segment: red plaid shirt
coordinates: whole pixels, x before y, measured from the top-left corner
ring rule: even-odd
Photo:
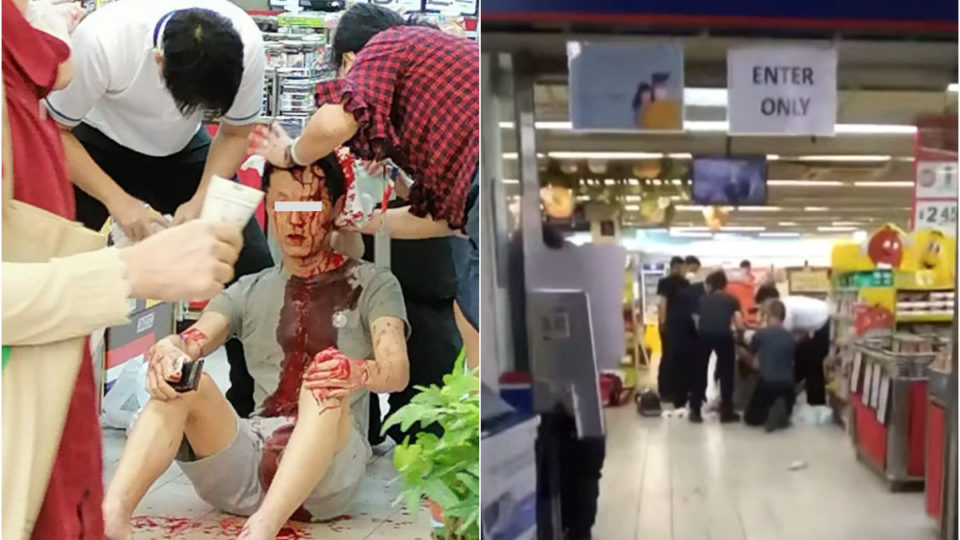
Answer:
[[[358,132],[347,144],[358,157],[369,160],[390,158],[415,180],[409,196],[412,214],[445,220],[454,229],[465,226],[465,205],[472,178],[478,168],[479,152],[479,51],[476,43],[428,27],[404,26],[389,29],[377,34],[359,53],[346,78],[318,84],[317,104],[342,103],[345,110],[354,115],[359,127]]]

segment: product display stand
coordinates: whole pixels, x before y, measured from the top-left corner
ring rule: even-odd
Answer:
[[[944,484],[944,459],[945,439],[947,435],[947,411],[949,400],[949,380],[952,375],[949,370],[949,366],[930,367],[928,374],[929,380],[926,410],[926,420],[927,434],[925,442],[925,505],[927,514],[939,524],[941,515]]]
[[[938,353],[932,345],[927,352],[915,352],[913,339],[907,345],[895,337],[889,341],[877,340],[857,344],[850,380],[851,432],[858,459],[887,480],[894,491],[922,487],[924,479],[924,456],[927,390],[929,380],[927,369]]]

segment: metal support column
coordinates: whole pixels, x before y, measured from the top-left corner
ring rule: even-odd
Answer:
[[[957,480],[958,468],[958,394],[958,343],[957,306],[955,302],[952,342],[951,375],[948,382],[947,424],[944,430],[944,461],[942,469],[943,476],[940,519],[941,540],[958,540],[958,485]]]
[[[537,277],[543,275],[536,265],[543,250],[539,189],[538,164],[536,145],[534,89],[535,83],[535,67],[532,57],[525,53],[513,55],[514,95],[514,121],[518,152],[521,194],[521,231],[523,247],[523,262],[525,281],[525,291],[537,288]],[[538,489],[537,527],[539,540],[559,540],[562,536],[560,493],[561,472],[559,468],[559,453],[555,427],[550,415],[542,416],[537,445]],[[527,329],[533,328],[529,311],[527,317]],[[535,379],[534,392],[537,386]],[[528,330],[529,336],[534,334]]]

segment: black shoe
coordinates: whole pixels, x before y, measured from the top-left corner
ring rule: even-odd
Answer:
[[[765,430],[769,433],[778,429],[783,429],[789,426],[789,419],[787,414],[785,398],[777,398],[774,403],[767,416],[765,424]]]
[[[695,424],[699,424],[703,423],[703,420],[701,412],[699,409],[691,409],[688,418],[690,422]]]
[[[735,423],[740,422],[741,418],[740,415],[733,411],[729,410],[725,410],[720,413],[720,423]]]

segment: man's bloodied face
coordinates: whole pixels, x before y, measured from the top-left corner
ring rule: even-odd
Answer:
[[[324,184],[325,178],[323,170],[315,165],[305,169],[293,170],[274,170],[271,175],[269,191],[266,195],[266,205],[268,216],[272,223],[278,243],[286,256],[294,258],[307,258],[329,250],[330,235],[337,212],[336,201],[331,201],[329,193]],[[274,202],[303,201],[322,201],[322,211],[275,211]]]

